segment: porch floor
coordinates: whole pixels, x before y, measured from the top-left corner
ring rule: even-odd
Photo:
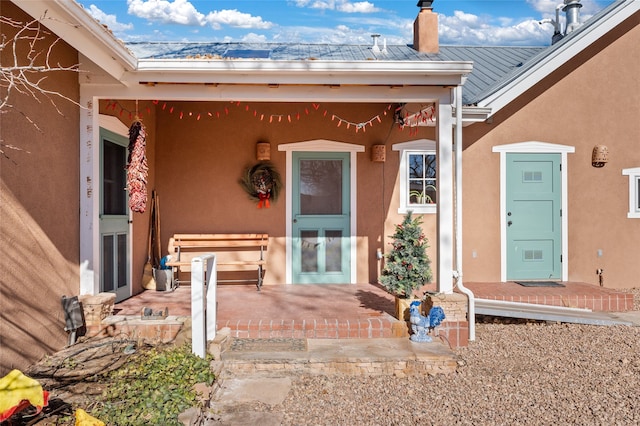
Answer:
[[[394,319],[395,305],[394,298],[381,287],[374,284],[359,284],[355,285],[277,285],[263,286],[259,293],[253,285],[217,285],[217,328],[230,327],[233,337],[250,338],[294,337],[299,338],[363,338],[400,337],[408,335],[407,323]],[[605,312],[621,312],[633,309],[633,295],[584,283],[564,282],[565,287],[525,287],[512,282],[502,283],[486,283],[470,282],[464,284],[479,298],[582,308]],[[145,291],[114,306],[114,315],[140,315],[143,306],[156,310],[168,308],[169,316],[190,316],[190,286],[181,286],[172,292]]]

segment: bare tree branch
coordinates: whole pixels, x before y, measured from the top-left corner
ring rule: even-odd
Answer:
[[[0,98],[0,115],[10,109],[18,112],[40,132],[43,132],[32,119],[25,113],[15,108],[11,103],[12,95],[17,94],[28,96],[41,103],[43,97],[51,104],[58,114],[65,116],[56,103],[56,100],[62,99],[80,107],[82,107],[77,101],[58,91],[47,89],[44,84],[50,73],[63,72],[79,72],[79,65],[64,66],[59,63],[53,63],[53,50],[61,39],[57,38],[46,46],[42,44],[51,34],[42,24],[43,19],[47,19],[46,14],[40,19],[35,19],[26,23],[17,21],[9,17],[0,16],[0,25],[16,30],[12,35],[0,34],[0,53],[10,52],[11,61],[0,64],[0,88],[4,89],[3,94]],[[0,138],[0,156],[7,158],[6,149],[21,150],[14,145],[4,144]]]

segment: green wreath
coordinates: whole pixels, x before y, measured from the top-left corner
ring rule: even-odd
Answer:
[[[267,162],[261,162],[251,167],[247,168],[244,175],[240,181],[241,185],[251,200],[258,202],[258,208],[270,208],[270,201],[276,201],[280,193],[282,185],[279,174],[271,163]]]

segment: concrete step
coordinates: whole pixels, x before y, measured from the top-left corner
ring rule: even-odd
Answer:
[[[243,347],[235,342],[226,350],[221,353],[225,373],[237,377],[268,373],[273,374],[313,374],[380,375],[392,375],[398,377],[447,373],[453,373],[457,367],[457,359],[455,353],[447,346],[439,341],[424,343],[416,343],[407,338],[370,338],[366,339],[256,339]]]

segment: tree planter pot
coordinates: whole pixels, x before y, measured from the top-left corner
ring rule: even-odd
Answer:
[[[410,306],[412,302],[416,301],[421,302],[420,298],[402,298],[395,295],[395,315],[398,320],[410,321]]]

